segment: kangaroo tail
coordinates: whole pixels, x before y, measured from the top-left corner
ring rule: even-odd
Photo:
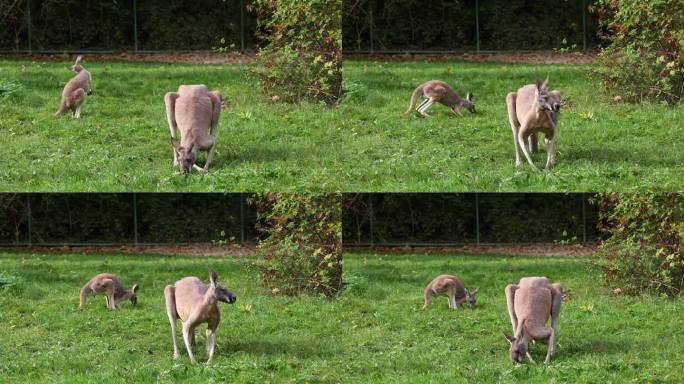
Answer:
[[[422,91],[422,87],[418,86],[413,92],[411,96],[410,103],[408,108],[404,113],[404,115],[408,114],[415,110],[416,105],[418,97],[421,95]]]
[[[92,293],[92,291],[88,285],[87,283],[85,286],[83,286],[80,292],[80,301],[79,308],[81,309],[85,308],[86,302],[86,296],[90,293]]]
[[[68,107],[66,101],[64,100],[62,100],[60,104],[60,105],[59,109],[55,112],[54,116],[58,116],[65,112],[66,111]]]
[[[431,290],[429,286],[425,288],[424,293],[424,303],[422,309],[424,309],[430,305],[431,303]]]

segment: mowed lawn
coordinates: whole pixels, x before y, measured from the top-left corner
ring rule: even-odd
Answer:
[[[335,300],[306,296],[298,298],[272,297],[259,285],[252,258],[216,258],[155,256],[58,254],[5,254],[0,254],[0,273],[9,283],[0,288],[0,321],[4,326],[0,342],[0,382],[302,382],[321,383],[544,382],[680,382],[684,376],[681,357],[684,352],[684,301],[653,297],[632,298],[612,295],[601,283],[591,258],[527,257],[407,254],[403,255],[345,254],[345,291]],[[510,328],[503,290],[505,285],[527,275],[545,275],[563,284],[570,298],[562,304],[557,352],[549,366],[509,363],[507,352],[508,344],[500,332]],[[217,335],[217,349],[213,363],[207,367],[203,326],[195,352],[200,364],[191,365],[182,346],[182,358],[173,361],[169,327],[164,308],[163,287],[186,274],[204,277],[209,266],[217,269],[221,280],[239,296],[236,305],[221,305],[222,319]],[[117,311],[107,312],[103,298],[91,299],[85,311],[77,310],[79,288],[90,276],[103,271],[117,272],[127,284],[140,283],[138,307],[125,302]],[[449,310],[445,299],[436,300],[427,310],[421,310],[423,286],[440,272],[460,275],[466,286],[481,288],[477,307]],[[535,344],[531,351],[538,361],[543,359],[545,344]]]
[[[339,120],[337,110],[323,105],[310,104],[292,105],[272,103],[270,97],[260,91],[259,80],[250,74],[252,65],[203,65],[88,61],[87,55],[83,65],[92,73],[94,94],[86,99],[80,121],[67,116],[53,117],[59,105],[63,86],[73,75],[67,68],[73,61],[51,62],[0,60],[0,81],[20,82],[22,88],[0,100],[0,131],[3,137],[4,156],[0,160],[0,189],[7,191],[243,191],[338,190],[340,186],[339,170],[346,166],[345,147],[337,145],[346,135],[330,122]],[[167,91],[176,91],[180,84],[206,84],[210,90],[219,90],[230,105],[223,109],[218,131],[218,145],[208,174],[193,173],[187,177],[172,167],[172,152],[163,96]],[[205,152],[200,153],[198,164],[204,165]]]
[[[633,105],[611,103],[613,95],[606,95],[602,90],[600,79],[592,74],[598,67],[590,65],[543,65],[498,63],[432,62],[418,61],[394,62],[347,60],[344,66],[345,86],[350,92],[340,108],[344,110],[346,129],[354,139],[355,166],[345,170],[345,190],[384,191],[564,191],[680,190],[684,184],[684,109],[653,104]],[[549,75],[550,89],[559,89],[569,104],[562,110],[557,143],[557,164],[549,173],[532,171],[527,164],[519,169],[515,168],[514,145],[505,102],[507,93]],[[477,111],[474,116],[463,110],[463,117],[456,116],[446,107],[436,104],[429,110],[430,118],[402,116],[408,105],[411,93],[416,86],[432,78],[449,82],[463,98],[467,92],[473,92]],[[533,157],[535,164],[542,169],[547,158],[542,144],[542,151]]]

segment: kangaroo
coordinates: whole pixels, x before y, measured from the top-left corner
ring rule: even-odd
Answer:
[[[548,340],[548,347],[544,364],[549,364],[551,358],[555,351],[555,345],[557,334],[558,321],[562,297],[562,287],[559,283],[551,284],[546,277],[526,277],[521,279],[518,285],[510,284],[506,286],[505,292],[509,314],[513,331],[513,336],[503,333],[505,338],[510,342],[509,357],[512,362],[522,362],[525,355],[534,364],[534,360],[528,351],[529,340]],[[551,328],[545,326],[550,315],[551,319]]]
[[[177,92],[166,92],[164,99],[166,107],[167,118],[171,133],[171,142],[173,149],[173,165],[178,167],[185,173],[189,172],[194,168],[201,172],[206,172],[213,158],[217,135],[217,129],[221,108],[222,95],[217,91],[209,92],[205,85],[181,85]],[[207,160],[203,168],[195,165],[197,150],[208,150]],[[180,126],[181,140],[179,145],[177,139],[177,134]]]
[[[516,160],[516,167],[521,165],[520,151],[521,149],[531,167],[535,170],[537,169],[530,157],[530,152],[538,149],[537,133],[544,133],[547,153],[547,160],[545,168],[547,171],[555,162],[555,144],[557,129],[556,129],[561,102],[559,90],[548,91],[548,77],[542,84],[540,80],[535,80],[535,84],[525,85],[516,92],[509,92],[506,98],[509,120],[513,134]]]
[[[475,106],[473,102],[473,97],[472,93],[467,93],[465,100],[461,99],[451,86],[442,81],[436,80],[430,80],[418,86],[413,92],[411,96],[409,107],[404,114],[408,114],[413,111],[417,110],[420,116],[427,117],[427,111],[436,101],[451,108],[454,113],[461,115],[460,110],[463,107],[467,108],[471,113],[475,113]],[[423,99],[422,103],[416,108],[416,104],[419,97]]]
[[[118,277],[112,274],[103,273],[97,275],[88,281],[82,288],[80,292],[80,303],[79,308],[84,310],[86,303],[86,298],[88,294],[92,294],[94,296],[99,293],[104,293],[107,301],[107,309],[114,310],[119,303],[124,300],[129,299],[133,305],[137,304],[137,296],[138,284],[134,284],[131,289],[125,289]]]
[[[73,117],[79,120],[82,105],[84,104],[86,94],[92,94],[92,82],[91,75],[81,64],[83,57],[79,55],[76,59],[75,63],[70,70],[76,74],[72,79],[68,81],[64,87],[62,94],[61,103],[59,108],[55,115],[58,116],[70,109],[73,113]]]
[[[479,287],[472,292],[469,292],[460,282],[457,277],[450,275],[440,275],[433,279],[424,289],[424,304],[422,308],[424,309],[430,305],[432,297],[439,295],[447,295],[450,309],[455,309],[464,302],[466,302],[472,306],[476,305],[476,297]]]
[[[176,320],[180,319],[182,323],[182,332],[185,345],[192,363],[196,363],[191,347],[195,342],[195,327],[202,323],[209,323],[206,331],[208,362],[211,361],[214,353],[216,337],[215,333],[220,321],[220,313],[217,305],[218,301],[233,304],[236,300],[236,296],[226,288],[219,284],[217,274],[213,269],[210,273],[210,284],[206,285],[198,277],[186,277],[178,281],[173,285],[167,285],[164,290],[167,312],[171,327],[174,352],[173,355],[174,359],[180,356],[177,340]]]

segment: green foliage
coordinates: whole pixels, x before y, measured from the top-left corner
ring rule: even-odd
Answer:
[[[7,96],[15,92],[16,92],[22,88],[22,84],[16,81],[10,80],[9,81],[0,79],[0,98]]]
[[[88,1],[72,0],[45,0],[30,2],[32,41],[32,50],[102,49],[111,50],[132,49],[134,45],[133,0]],[[147,50],[189,50],[210,49],[221,44],[229,46],[240,43],[240,1],[234,0],[142,0],[137,2],[138,38],[139,48]],[[28,49],[27,0],[0,1],[0,49],[17,50]],[[245,12],[243,17],[246,47],[254,46],[255,16]]]
[[[640,194],[628,193],[603,195],[600,200],[601,208],[601,216],[606,230],[610,236],[602,243],[600,253],[604,259],[603,264],[604,276],[608,284],[628,294],[640,294],[646,292],[656,292],[674,296],[679,294],[684,288],[684,193],[677,193]]]
[[[260,37],[268,44],[259,50],[257,61],[260,65],[256,72],[260,76],[264,90],[273,97],[277,96],[280,100],[296,103],[302,101],[322,101],[328,104],[335,104],[341,96],[342,79],[341,28],[341,0],[255,0],[254,4],[260,27],[264,32]]]
[[[330,297],[334,296],[340,291],[342,284],[341,209],[341,194],[301,194],[271,193],[259,196],[255,199],[261,228],[266,238],[259,243],[257,250],[262,259],[261,274],[264,285],[288,295],[298,295],[304,293],[318,293]]]
[[[343,11],[343,45],[346,51],[369,51],[372,37],[374,50],[475,50],[476,44],[475,0],[435,0],[429,1],[407,0],[380,1],[376,0],[345,0]],[[479,2],[480,42],[481,49],[494,50],[543,49],[578,46],[583,45],[582,14],[582,0],[542,1],[518,0],[488,0]],[[587,40],[589,48],[595,45],[594,33],[596,22],[594,15],[587,15]],[[373,27],[371,35],[371,19]]]
[[[609,31],[603,38],[611,45],[601,52],[602,75],[606,89],[613,94],[620,95],[625,101],[640,102],[644,100],[658,100],[673,104],[679,102],[684,96],[684,0],[624,0],[620,1],[610,0],[598,0],[598,7],[602,26]]]

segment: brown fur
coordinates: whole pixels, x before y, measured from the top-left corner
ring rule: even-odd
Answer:
[[[521,279],[518,285],[509,284],[505,290],[509,314],[513,331],[513,336],[504,334],[511,344],[510,357],[513,362],[521,362],[525,355],[532,361],[534,361],[529,354],[528,349],[529,340],[548,340],[548,348],[545,363],[548,364],[555,350],[555,342],[557,334],[557,327],[560,310],[562,291],[561,284],[551,284],[546,277],[526,277]],[[551,328],[545,325],[551,316]]]
[[[81,309],[85,308],[87,295],[91,294],[94,296],[99,293],[104,293],[107,300],[107,307],[111,310],[115,309],[117,304],[124,300],[135,298],[133,301],[135,303],[137,299],[136,293],[139,286],[135,283],[131,289],[125,289],[118,277],[112,274],[103,273],[97,275],[88,281],[82,288],[80,292],[80,303],[79,308]]]
[[[549,92],[547,89],[548,79],[542,83],[538,81],[534,84],[524,86],[516,92],[510,92],[506,98],[509,120],[513,134],[516,159],[516,166],[520,166],[522,162],[520,156],[521,149],[531,168],[536,169],[530,157],[530,152],[538,150],[537,134],[542,132],[545,136],[547,156],[545,169],[549,169],[555,162],[555,144],[557,133],[557,125],[561,100],[560,92],[556,90]]]
[[[417,109],[418,113],[423,116],[427,116],[426,112],[434,102],[438,102],[451,108],[454,113],[460,114],[459,110],[464,107],[474,113],[474,105],[472,101],[472,95],[468,93],[465,100],[460,98],[453,88],[445,82],[437,80],[430,80],[416,87],[411,96],[409,107],[404,114],[408,114],[416,110],[416,104],[419,97],[426,99]]]
[[[472,305],[474,305],[476,296],[479,289],[475,289],[471,294],[460,282],[456,276],[448,275],[440,275],[433,279],[424,289],[424,304],[422,308],[424,309],[430,305],[432,297],[440,295],[446,295],[449,300],[449,308],[455,309],[464,302],[468,301]]]
[[[180,319],[182,323],[182,332],[187,351],[192,362],[196,363],[191,347],[195,340],[195,327],[203,322],[208,324],[206,333],[207,339],[207,350],[208,358],[210,362],[214,354],[215,342],[215,333],[220,321],[220,313],[218,307],[218,301],[234,304],[236,299],[235,295],[227,289],[219,284],[216,272],[210,270],[210,284],[204,284],[198,277],[186,277],[178,281],[173,285],[167,285],[164,290],[168,318],[171,324],[174,358],[178,358],[180,355],[177,343],[176,328],[176,320]]]
[[[74,64],[71,68],[71,71],[75,73],[74,77],[65,84],[63,91],[60,106],[54,116],[59,116],[60,115],[68,110],[72,110],[74,118],[80,118],[81,107],[85,101],[86,95],[92,93],[92,81],[90,73],[81,65],[82,56],[78,56]]]
[[[217,128],[221,110],[222,95],[217,91],[209,92],[205,85],[181,85],[177,92],[167,92],[164,99],[166,107],[167,118],[171,133],[171,142],[173,149],[173,164],[179,166],[183,172],[189,172],[193,167],[199,171],[207,171],[212,159],[216,144]],[[195,163],[198,149],[208,151],[207,160],[203,168],[198,167]],[[178,144],[177,137],[179,127],[181,132],[181,140]]]

